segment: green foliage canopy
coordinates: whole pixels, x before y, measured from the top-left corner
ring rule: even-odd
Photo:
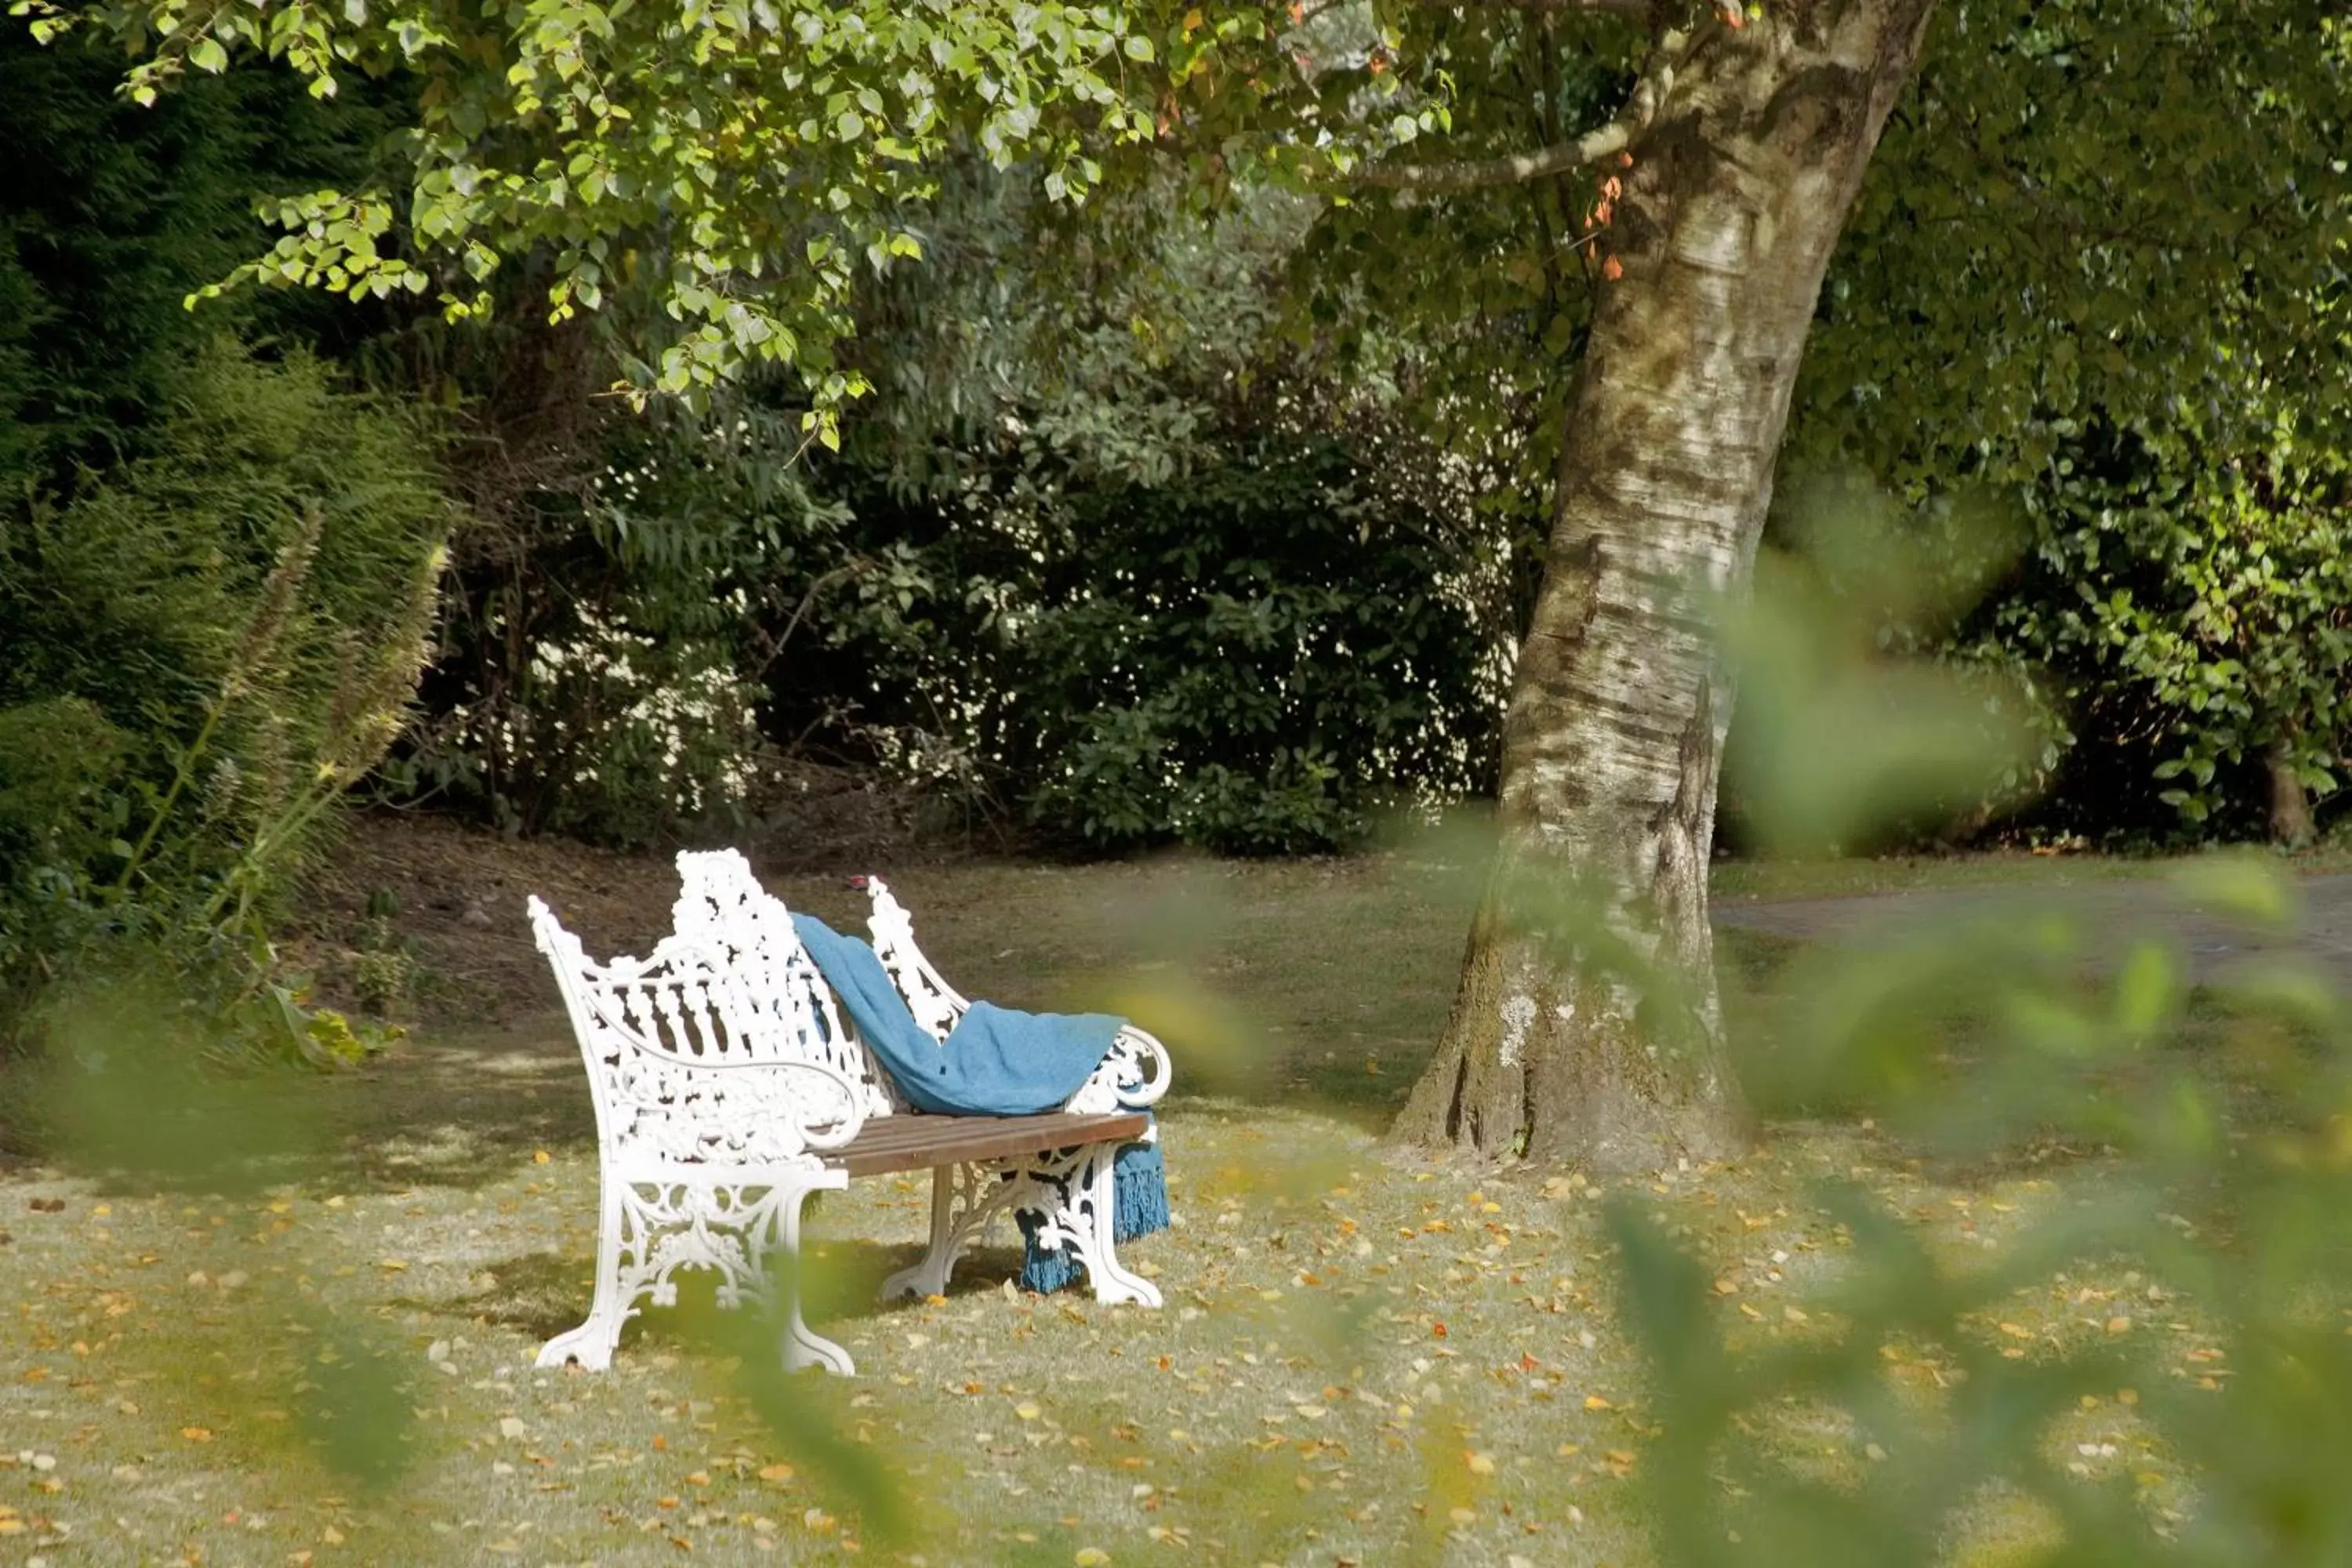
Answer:
[[[286,237],[240,277],[367,295],[429,291],[459,318],[541,285],[554,315],[627,306],[634,382],[700,395],[760,361],[791,363],[814,396],[803,428],[831,442],[844,400],[888,379],[895,418],[929,397],[950,403],[1026,356],[1037,338],[990,309],[984,288],[908,292],[895,264],[939,245],[1054,242],[1035,270],[1098,310],[1067,368],[1109,388],[1154,357],[1119,355],[1185,313],[1181,290],[1121,285],[1181,279],[1151,242],[1172,206],[1234,214],[1286,183],[1318,195],[1266,229],[1292,243],[1289,324],[1307,349],[1397,392],[1457,451],[1497,475],[1481,504],[1524,544],[1544,514],[1560,408],[1609,245],[1607,169],[1497,187],[1368,190],[1340,176],[1420,157],[1442,170],[1563,142],[1622,105],[1654,39],[1633,17],[1544,6],[1158,5],[1002,8],[962,1],[610,9],[562,0],[472,7],[20,1],[40,33],[110,31],[132,46],[134,98],[251,52],[280,59],[324,96],[376,75],[415,89],[420,117],[390,170],[270,204]],[[2083,553],[2069,483],[2100,429],[2188,465],[2258,467],[2283,400],[2345,401],[2346,26],[2317,0],[2063,1],[2030,10],[1958,0],[1941,8],[1920,84],[1895,118],[1830,283],[1793,429],[1795,468],[1862,467],[1930,507],[1964,485],[1992,489],[2031,511],[2062,599],[2083,566],[2088,607],[2013,596],[1992,646],[2004,658],[2053,665],[2075,733],[2126,685],[2168,710],[2173,735],[2147,760],[2180,770],[2179,809],[2216,810],[2199,774],[2287,736],[2309,788],[2333,778],[2341,727],[2300,697],[2331,690],[2327,616],[2288,611],[2311,627],[2218,730],[2181,694],[2247,660],[2209,637],[2082,666],[2081,652],[2193,599],[2239,626],[2272,614],[2266,588],[2309,574],[2230,574],[2119,599]],[[1021,168],[1054,205],[959,231],[960,170]],[[2329,421],[2295,413],[2302,453],[2340,448]],[[956,410],[976,452],[999,400],[982,395]],[[2218,491],[2193,555],[2226,548]],[[2325,485],[2303,487],[2294,517],[2329,515]],[[951,298],[971,329],[922,334]],[[1696,3],[1653,20],[1718,26]],[[1063,198],[1095,197],[1083,222]]]
[[[309,100],[286,72],[251,71],[200,80],[149,109],[121,98],[122,57],[81,39],[46,48],[13,26],[0,31],[0,117],[8,126],[10,156],[0,163],[0,504],[70,481],[77,466],[100,466],[146,452],[151,434],[169,418],[208,342],[225,331],[293,334],[341,342],[373,323],[317,296],[254,294],[198,315],[182,308],[190,289],[217,279],[268,242],[250,207],[255,195],[362,175],[389,121],[383,87],[326,107]]]
[[[407,188],[326,189],[284,200],[274,212],[286,237],[236,277],[319,286],[356,298],[435,289],[453,316],[488,309],[488,277],[511,256],[542,250],[555,258],[548,301],[555,316],[598,307],[621,286],[649,289],[674,328],[637,368],[667,391],[704,389],[748,361],[796,364],[819,400],[810,426],[829,435],[835,405],[865,384],[834,360],[856,270],[919,253],[904,210],[932,189],[931,163],[963,137],[997,163],[1034,159],[1055,195],[1083,193],[1100,174],[1080,132],[1118,139],[1149,130],[1122,77],[1155,56],[1154,41],[1112,5],[859,3],[777,5],[761,0],[665,7],[552,3],[472,7],[145,3],[82,8],[19,0],[44,37],[86,21],[111,29],[140,53],[128,89],[142,103],[188,71],[221,73],[236,49],[284,60],[323,97],[350,74],[405,72],[419,83]]]

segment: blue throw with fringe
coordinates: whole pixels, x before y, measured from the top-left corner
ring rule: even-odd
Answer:
[[[1037,1015],[975,1002],[941,1044],[917,1023],[870,944],[835,931],[813,916],[795,913],[795,932],[874,1054],[911,1106],[937,1114],[1015,1116],[1056,1110],[1093,1075],[1125,1022],[1107,1014]],[[1123,1146],[1115,1161],[1115,1237],[1123,1241],[1164,1228],[1170,1224],[1163,1160],[1156,1143]],[[1079,1267],[1066,1247],[1047,1251],[1036,1244],[1034,1215],[1016,1214],[1025,1244],[1022,1284],[1045,1293],[1072,1282]]]

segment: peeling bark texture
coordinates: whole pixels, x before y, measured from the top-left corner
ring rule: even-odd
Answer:
[[[1639,140],[1605,247],[1624,269],[1601,297],[1569,412],[1545,581],[1518,663],[1506,726],[1497,854],[1444,1038],[1397,1123],[1396,1137],[1423,1145],[1627,1173],[1736,1152],[1745,1142],[1744,1113],[1724,1053],[1706,900],[1719,764],[1731,704],[1713,632],[1715,602],[1747,591],[1801,357],[1824,272],[1885,119],[1913,67],[1934,0],[1769,0],[1761,19],[1714,31],[1684,66]]]

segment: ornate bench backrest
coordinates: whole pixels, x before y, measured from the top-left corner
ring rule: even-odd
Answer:
[[[588,1070],[604,1158],[751,1164],[804,1161],[855,1136],[866,1113],[867,1087],[833,1060],[845,1037],[835,1021],[830,1037],[814,1007],[770,991],[758,974],[739,968],[730,954],[697,931],[667,937],[646,958],[595,963],[540,899],[531,898],[529,908],[538,944],[555,971]]]
[[[672,915],[675,932],[709,945],[745,981],[751,1005],[773,1013],[779,1037],[789,1039],[795,1055],[828,1065],[862,1087],[868,1116],[887,1115],[906,1109],[896,1087],[839,1012],[835,995],[793,931],[789,909],[759,883],[743,855],[732,848],[679,853],[677,862],[682,887]]]

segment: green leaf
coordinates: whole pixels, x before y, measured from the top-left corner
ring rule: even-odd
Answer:
[[[2171,1018],[2179,994],[2179,973],[2171,954],[2160,942],[2150,941],[2136,943],[2125,962],[2116,981],[2114,1026],[2130,1044],[2148,1038]]]

